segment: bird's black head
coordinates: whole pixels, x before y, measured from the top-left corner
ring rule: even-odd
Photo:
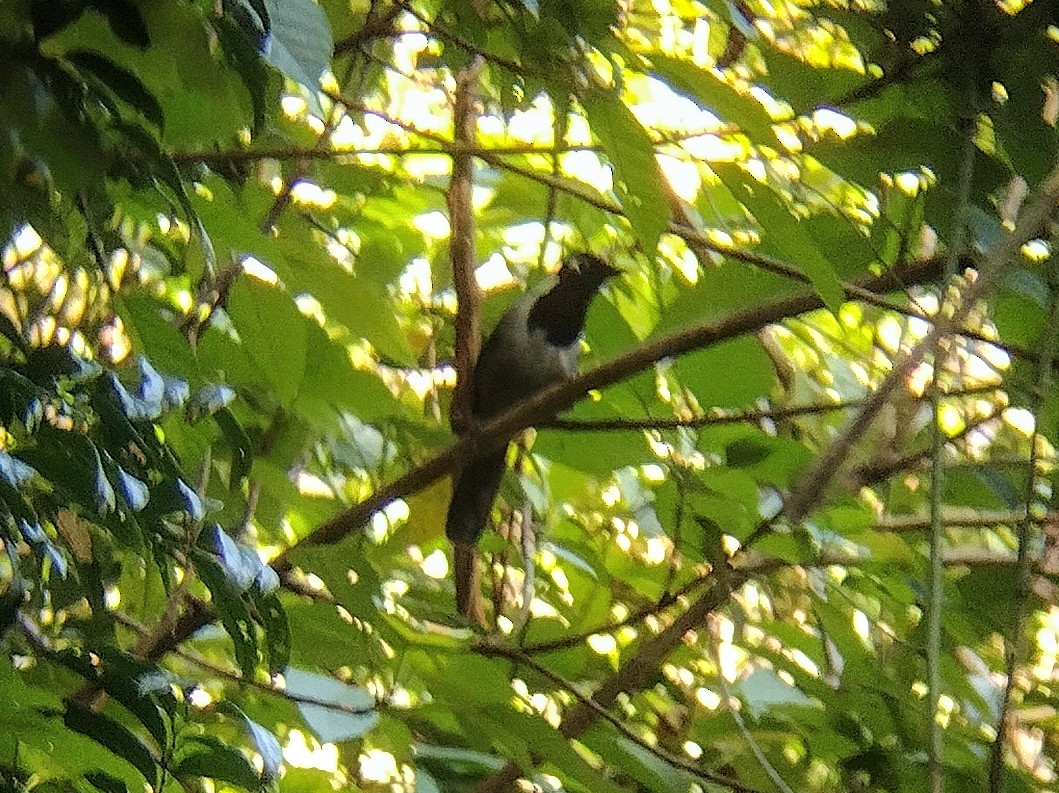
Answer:
[[[562,347],[575,343],[583,328],[589,304],[603,283],[620,272],[597,256],[587,253],[576,253],[568,256],[563,262],[558,274],[558,282],[547,292],[537,299],[527,317],[529,329],[542,329],[550,343]]]
[[[618,270],[599,257],[587,252],[581,252],[569,255],[564,260],[558,274],[560,284],[571,283],[578,283],[589,293],[593,292],[609,279],[620,274]]]

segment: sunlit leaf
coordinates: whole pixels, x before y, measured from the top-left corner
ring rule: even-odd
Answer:
[[[367,690],[342,683],[329,677],[289,667],[284,673],[289,693],[298,700],[298,706],[303,718],[322,742],[338,742],[357,738],[370,730],[378,722],[378,715],[375,711],[375,700]]]
[[[592,129],[602,143],[604,149],[614,166],[614,188],[620,199],[644,254],[650,258],[654,255],[660,236],[667,226],[670,212],[661,173],[655,161],[652,144],[643,127],[626,105],[612,93],[591,92],[581,98]]]

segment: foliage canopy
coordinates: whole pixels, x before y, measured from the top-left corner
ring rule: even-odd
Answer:
[[[540,789],[578,791],[805,791],[1040,790],[1056,781],[1059,638],[1054,539],[1059,403],[1053,375],[1059,329],[1059,276],[1050,255],[1059,188],[1056,2],[763,3],[482,0],[14,0],[0,10],[0,681],[0,790],[105,791],[204,789],[499,791],[528,779]],[[582,378],[540,394],[461,440],[451,430],[480,335],[523,290],[582,248],[604,256],[624,270],[589,313]],[[481,551],[482,624],[456,618],[443,523],[451,474],[472,454],[528,428],[509,452],[512,468]]]

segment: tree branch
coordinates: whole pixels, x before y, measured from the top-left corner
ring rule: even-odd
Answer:
[[[871,425],[892,394],[942,337],[956,333],[977,302],[987,294],[1008,262],[1015,258],[1023,245],[1039,234],[1059,198],[1059,166],[1046,177],[1026,205],[1013,232],[1005,236],[979,266],[977,278],[968,286],[959,302],[948,317],[935,317],[933,325],[925,337],[906,353],[897,357],[890,372],[879,385],[844,431],[804,474],[802,482],[785,502],[783,516],[793,524],[802,520],[819,500],[853,447]]]
[[[520,430],[569,407],[587,392],[604,388],[626,379],[664,359],[681,355],[752,332],[790,317],[823,307],[823,302],[815,292],[806,291],[760,305],[734,311],[728,315],[648,342],[571,380],[538,392],[483,425],[480,432],[458,441],[444,451],[403,475],[361,502],[336,515],[315,529],[300,542],[308,544],[327,544],[335,542],[365,524],[373,514],[394,500],[427,486],[472,458],[499,448]],[[928,283],[936,277],[941,262],[931,260],[915,265],[898,274],[893,273],[862,279],[846,293],[881,293],[907,283]],[[280,568],[286,567],[290,549],[276,560]]]

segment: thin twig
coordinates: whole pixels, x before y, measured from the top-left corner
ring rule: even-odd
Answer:
[[[688,773],[708,783],[719,785],[740,793],[759,793],[758,789],[748,786],[737,780],[702,768],[697,764],[673,755],[646,741],[635,733],[619,719],[613,716],[592,699],[584,695],[571,683],[530,657],[523,654],[518,657],[519,662],[531,668],[554,684],[571,694],[584,706],[590,708],[602,719],[614,727],[628,740],[668,765]]]
[[[772,783],[783,793],[793,793],[793,791],[766,756],[759,744],[748,728],[740,712],[731,705],[732,697],[727,680],[722,672],[719,649],[716,639],[712,631],[707,631],[709,637],[709,645],[711,653],[717,672],[716,678],[726,709],[749,748],[754,757]]]

